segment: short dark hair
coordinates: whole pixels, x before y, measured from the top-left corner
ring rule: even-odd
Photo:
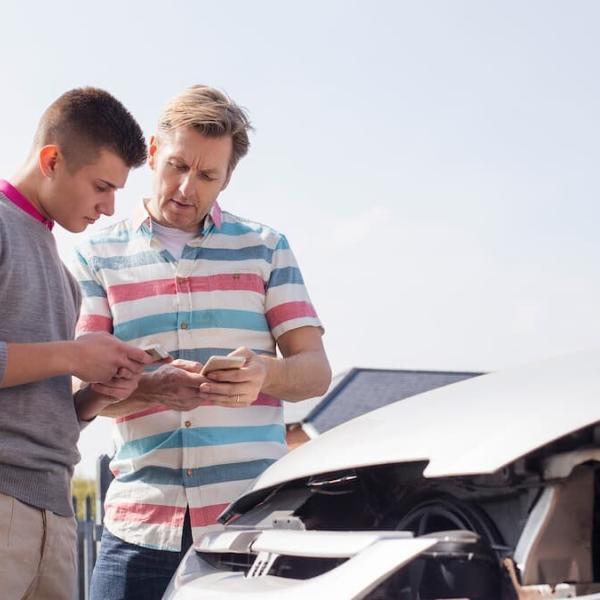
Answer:
[[[106,149],[119,156],[129,168],[142,166],[147,156],[147,148],[142,130],[129,111],[115,98],[109,93],[101,89],[92,87],[84,87],[71,90],[62,95],[49,106],[42,116],[35,135],[35,144],[37,148],[50,144],[58,145],[70,170],[75,171],[80,167],[95,160],[101,149]]]

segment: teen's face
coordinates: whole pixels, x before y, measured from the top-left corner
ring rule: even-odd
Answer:
[[[73,173],[68,170],[63,159],[56,164],[43,201],[45,211],[54,220],[67,230],[75,233],[83,231],[89,225],[93,223],[102,215],[112,215],[114,211],[115,194],[116,190],[124,187],[130,170],[120,157],[106,149],[101,149],[97,158],[91,163],[82,166]]]
[[[229,165],[232,149],[232,141],[230,135],[216,138],[207,137],[190,128],[179,128],[169,133],[151,139],[149,151],[149,166],[154,172],[154,194],[147,207],[154,220],[163,225],[190,232],[196,232],[205,217],[210,211],[219,194],[226,186],[229,180]]]

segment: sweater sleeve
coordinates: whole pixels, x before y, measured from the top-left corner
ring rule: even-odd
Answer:
[[[0,383],[3,380],[6,369],[7,362],[8,356],[7,346],[6,342],[0,341]]]

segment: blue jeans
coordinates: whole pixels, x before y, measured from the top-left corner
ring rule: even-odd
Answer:
[[[151,549],[128,543],[113,535],[105,528],[102,535],[100,550],[92,576],[90,596],[91,600],[160,600],[181,560],[192,542],[189,512],[187,510],[183,528],[182,547],[180,552]]]

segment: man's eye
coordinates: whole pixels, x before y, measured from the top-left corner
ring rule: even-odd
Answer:
[[[179,171],[185,171],[187,170],[187,166],[182,164],[171,162],[169,162],[169,165]]]
[[[215,177],[212,176],[206,173],[201,173],[200,178],[206,181],[214,181]]]
[[[104,186],[98,185],[96,185],[96,187],[97,191],[102,193],[108,191],[109,188]]]

